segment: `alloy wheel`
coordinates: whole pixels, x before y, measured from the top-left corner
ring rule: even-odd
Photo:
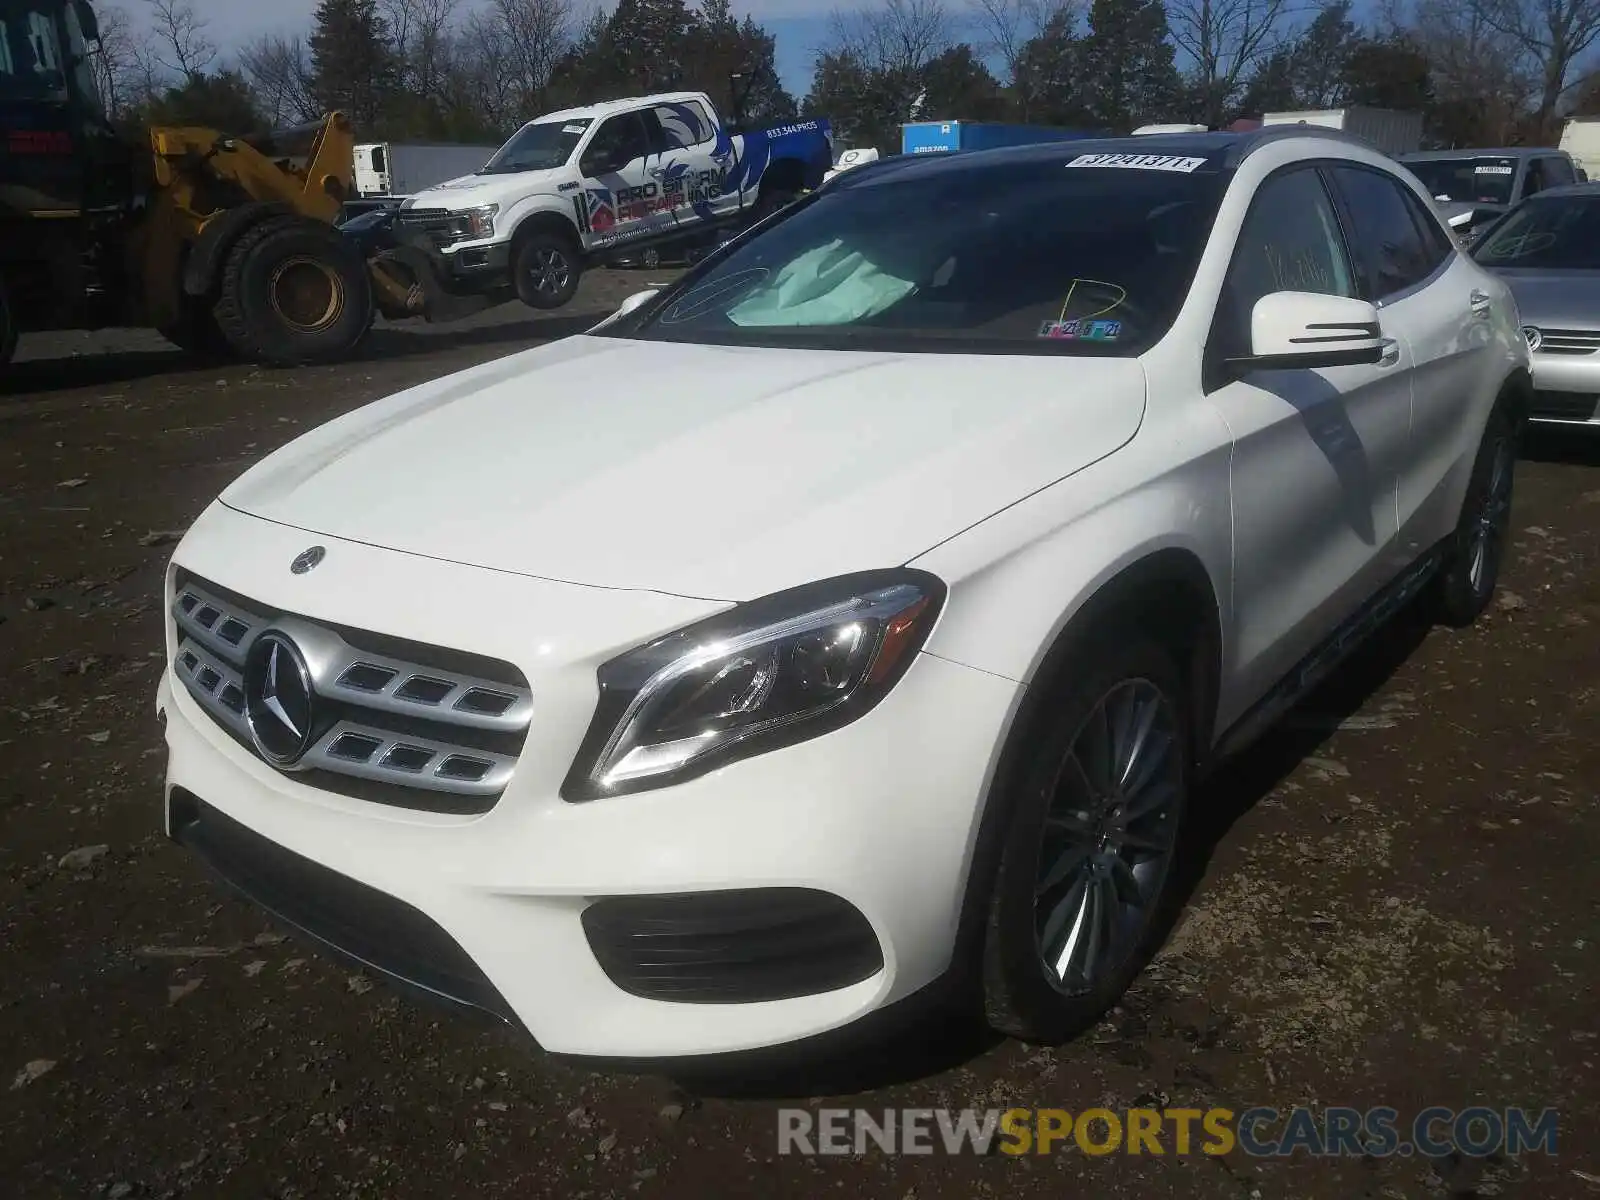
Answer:
[[[571,265],[566,257],[560,250],[549,247],[542,247],[535,250],[528,270],[535,291],[543,295],[558,296],[569,286],[571,278]]]
[[[1121,969],[1137,949],[1163,889],[1175,850],[1184,782],[1176,714],[1171,701],[1153,684],[1143,679],[1120,682],[1101,698],[1077,733],[1056,773],[1039,854],[1034,903],[1035,944],[1046,976],[1058,990],[1071,994],[1089,991]]]

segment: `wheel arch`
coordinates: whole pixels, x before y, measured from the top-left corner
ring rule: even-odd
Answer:
[[[1027,751],[1055,697],[1071,683],[1073,662],[1096,640],[1134,629],[1150,635],[1170,653],[1183,676],[1194,741],[1190,751],[1197,773],[1208,766],[1220,696],[1223,642],[1222,613],[1213,579],[1199,555],[1187,546],[1167,545],[1149,548],[1092,585],[1078,600],[1064,610],[1055,633],[1041,649],[1006,728],[984,796],[968,870],[952,965],[958,973],[974,962],[983,937],[988,894],[1000,862],[1012,795],[1027,760]]]
[[[510,254],[512,263],[526,240],[537,233],[552,233],[567,239],[576,252],[582,252],[580,233],[570,216],[563,211],[540,206],[520,216],[513,227],[510,242]]]
[[[260,223],[278,217],[298,215],[289,204],[281,202],[251,202],[226,211],[207,222],[191,245],[182,265],[182,292],[188,296],[203,297],[210,295],[219,280],[229,253],[240,238]]]

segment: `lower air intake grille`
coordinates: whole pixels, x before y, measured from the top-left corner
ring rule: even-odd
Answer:
[[[1534,393],[1529,412],[1532,417],[1552,420],[1587,421],[1594,418],[1600,397],[1595,394],[1538,390]]]
[[[818,890],[783,888],[599,899],[584,910],[581,921],[593,953],[612,982],[631,994],[656,1000],[697,1003],[751,1003],[817,994],[858,983],[883,969],[881,948],[866,916],[842,898]]]
[[[300,856],[263,837],[182,789],[173,789],[168,823],[172,838],[198,855],[224,882],[285,923],[348,958],[434,1000],[440,1000],[485,1012],[520,1027],[513,1010],[456,941],[421,911],[397,899]]]

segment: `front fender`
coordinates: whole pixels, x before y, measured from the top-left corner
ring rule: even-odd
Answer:
[[[931,653],[1026,684],[1032,681],[1061,634],[1104,586],[1147,557],[1174,550],[1192,555],[1202,565],[1216,600],[1223,680],[1228,678],[1232,542],[1229,479],[1231,444],[1227,430],[1210,410],[1198,405],[1165,415],[1164,420],[1184,427],[1157,431],[1145,426],[1122,448],[916,558],[911,564],[944,578],[951,596],[926,648]],[[1230,720],[1228,697],[1222,697],[1217,717]]]

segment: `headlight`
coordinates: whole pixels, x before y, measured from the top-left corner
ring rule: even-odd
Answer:
[[[468,240],[476,240],[492,237],[495,231],[494,218],[498,211],[498,204],[488,204],[472,208],[464,211]]]
[[[927,637],[944,599],[944,584],[924,571],[892,570],[844,576],[743,604],[615,658],[598,669],[600,697],[596,714],[561,792],[568,801],[584,801],[678,783],[736,759],[815,737],[855,720],[872,708],[899,680]]]

